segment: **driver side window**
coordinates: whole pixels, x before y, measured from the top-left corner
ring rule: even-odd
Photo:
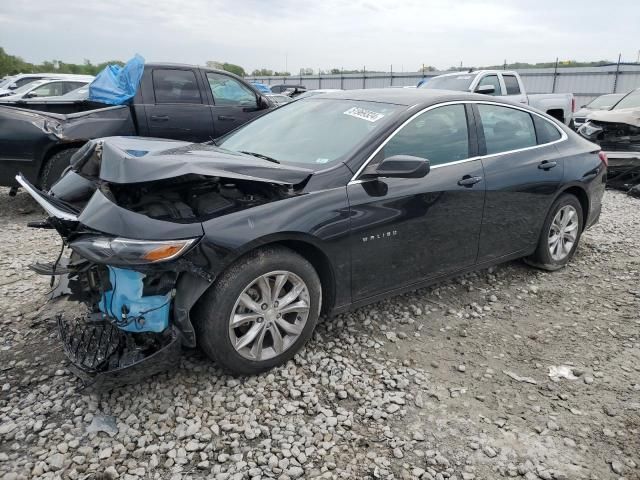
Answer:
[[[239,106],[253,108],[257,108],[257,99],[255,93],[232,77],[218,73],[208,72],[207,79],[216,105],[223,106]]]
[[[494,86],[494,93],[489,93],[486,95],[497,96],[502,95],[502,91],[500,83],[497,75],[486,75],[481,79],[476,88],[487,85]]]
[[[396,155],[409,155],[428,159],[432,166],[440,165],[469,158],[469,147],[467,121],[464,104],[458,104],[434,108],[425,112],[415,118],[407,124],[384,146],[382,158],[386,158]]]

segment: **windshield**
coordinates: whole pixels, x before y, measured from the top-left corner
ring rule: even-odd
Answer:
[[[635,108],[640,107],[640,89],[636,89],[628,94],[621,100],[617,103],[613,109],[614,110],[629,108]]]
[[[48,82],[48,80],[40,80],[36,81],[30,82],[12,91],[12,95],[18,95],[24,93],[33,89],[40,85],[42,85]]]
[[[436,77],[429,79],[418,88],[433,89],[440,89],[458,91],[465,91],[469,90],[472,81],[475,75],[467,74],[461,74],[459,75],[451,75]]]
[[[0,81],[0,88],[5,88],[14,81],[14,77],[7,77]]]
[[[248,152],[273,159],[283,163],[293,163],[320,168],[328,164],[345,158],[363,140],[376,132],[398,111],[407,107],[392,104],[336,99],[323,99],[312,98],[292,102],[261,117],[225,137],[219,146],[237,152]]]
[[[585,106],[588,108],[595,110],[606,110],[610,108],[618,102],[625,94],[610,94],[598,97]]]

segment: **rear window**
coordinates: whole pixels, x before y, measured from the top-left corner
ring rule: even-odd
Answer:
[[[190,70],[181,70],[157,69],[153,71],[153,83],[155,94],[156,103],[162,103],[201,104],[202,102],[199,89],[194,72]]]
[[[516,95],[521,93],[520,87],[517,78],[513,75],[503,75],[503,79],[506,87],[507,95]]]
[[[486,146],[487,154],[493,154],[530,147],[537,145],[536,133],[534,127],[533,121],[530,114],[524,111],[513,108],[493,105],[482,104],[478,104],[478,109],[480,114]]]
[[[544,144],[552,142],[561,139],[561,134],[557,127],[554,126],[551,122],[540,117],[536,115],[533,115],[535,126],[538,144]]]

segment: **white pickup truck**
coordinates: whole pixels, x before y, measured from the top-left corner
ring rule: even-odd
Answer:
[[[470,72],[456,72],[433,77],[422,84],[419,88],[452,90],[457,91],[467,91],[495,96],[502,96],[520,103],[527,104],[544,112],[568,125],[572,124],[572,117],[575,110],[575,100],[573,94],[569,93],[543,94],[527,94],[518,72],[505,70],[479,70]]]

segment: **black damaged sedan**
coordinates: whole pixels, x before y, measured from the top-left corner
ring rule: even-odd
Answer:
[[[607,158],[599,148],[548,116],[530,108],[482,96],[434,90],[385,89],[336,92],[293,102],[249,123],[216,142],[198,144],[156,139],[115,137],[93,140],[74,155],[71,166],[49,192],[40,192],[19,176],[18,180],[44,208],[50,217],[33,226],[58,230],[70,252],[59,261],[33,265],[40,274],[59,276],[59,292],[88,305],[85,315],[59,317],[60,332],[67,356],[86,381],[106,384],[130,380],[159,371],[174,362],[182,347],[200,347],[208,356],[233,374],[255,374],[288,361],[309,339],[321,313],[331,315],[464,272],[521,257],[538,267],[553,271],[566,265],[576,251],[582,232],[598,220],[605,183]]]

